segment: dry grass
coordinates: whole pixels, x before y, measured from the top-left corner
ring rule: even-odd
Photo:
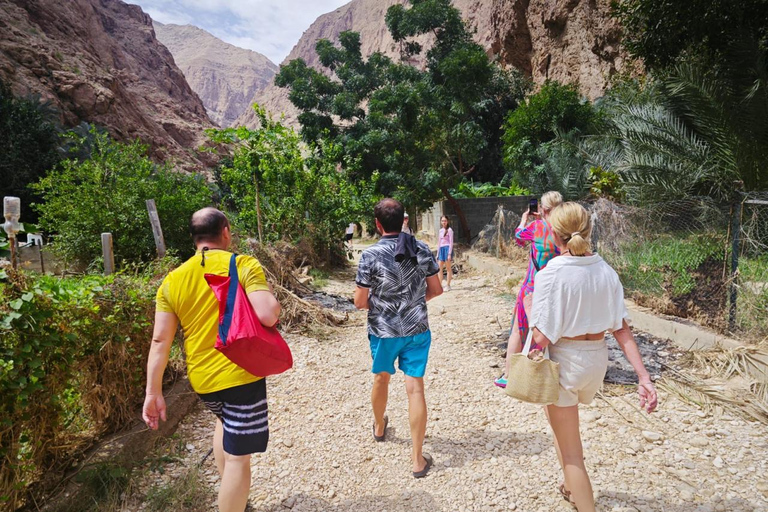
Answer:
[[[664,379],[659,383],[661,387],[685,400],[708,410],[718,406],[751,421],[759,421],[768,425],[768,386],[765,382],[765,365],[758,359],[768,357],[768,352],[758,346],[745,346],[734,349],[719,349],[703,352],[688,352],[678,363],[680,367],[667,369]]]

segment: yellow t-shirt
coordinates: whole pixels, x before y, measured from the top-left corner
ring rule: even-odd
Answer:
[[[201,265],[202,258],[200,251],[179,267],[168,274],[158,290],[156,297],[156,311],[174,313],[179,319],[184,334],[187,369],[191,386],[198,393],[204,394],[254,382],[260,379],[235,364],[214,348],[218,331],[219,303],[204,277],[205,274],[228,275],[231,253],[223,250],[210,250],[205,252],[205,266]],[[237,263],[239,280],[247,293],[269,289],[262,267],[256,258],[238,254]]]

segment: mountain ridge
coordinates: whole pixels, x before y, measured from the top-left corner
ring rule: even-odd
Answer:
[[[119,0],[0,0],[0,78],[10,85],[15,95],[36,95],[56,108],[63,127],[71,127],[86,122],[105,127],[116,140],[129,141],[138,138],[150,146],[150,154],[159,161],[175,161],[189,171],[209,165],[208,157],[195,152],[194,148],[205,142],[204,129],[213,126],[200,99],[190,87],[167,49],[157,41],[150,18],[139,6],[127,4]]]
[[[228,127],[246,110],[263,89],[270,85],[279,67],[260,53],[229,44],[200,28],[192,25],[163,24],[153,20],[155,32],[159,41],[167,47],[191,87],[201,99],[211,120],[219,126]]]
[[[454,0],[453,4],[462,12],[464,19],[475,29],[474,40],[485,48],[490,58],[498,59],[502,66],[513,66],[523,70],[538,86],[548,79],[576,84],[584,96],[592,100],[602,95],[608,86],[613,75],[631,68],[628,56],[621,46],[621,29],[618,21],[610,17],[611,0]],[[340,33],[345,30],[353,30],[361,33],[362,52],[365,57],[378,50],[391,57],[399,58],[399,45],[393,41],[386,28],[384,16],[390,5],[405,4],[407,0],[353,0],[340,8],[320,16],[303,34],[282,64],[301,57],[313,68],[320,69],[319,60],[314,49],[317,40],[323,38],[336,42]],[[253,98],[275,117],[283,116],[287,124],[298,126],[298,112],[288,99],[288,91],[271,84]],[[234,123],[256,128],[258,121],[254,113],[248,109]]]

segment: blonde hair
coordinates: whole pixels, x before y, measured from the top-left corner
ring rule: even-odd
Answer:
[[[542,195],[541,200],[541,204],[544,209],[549,211],[563,203],[563,197],[561,193],[556,191],[548,191]]]
[[[553,209],[548,218],[549,223],[560,239],[565,243],[570,254],[574,256],[584,256],[590,249],[590,236],[592,228],[590,216],[584,207],[577,203],[573,202],[566,202]]]

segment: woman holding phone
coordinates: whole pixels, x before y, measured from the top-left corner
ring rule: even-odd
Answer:
[[[562,194],[555,191],[549,191],[542,195],[540,206],[536,199],[532,199],[529,205],[529,209],[522,215],[520,224],[515,231],[515,243],[522,247],[530,243],[530,251],[528,268],[525,276],[521,284],[514,310],[512,326],[508,342],[507,353],[507,361],[512,354],[520,352],[528,331],[528,318],[527,314],[530,308],[536,273],[545,267],[552,258],[559,254],[552,233],[552,229],[547,221],[550,211],[563,202]],[[505,373],[493,382],[499,387],[506,388],[507,382],[505,364]]]

